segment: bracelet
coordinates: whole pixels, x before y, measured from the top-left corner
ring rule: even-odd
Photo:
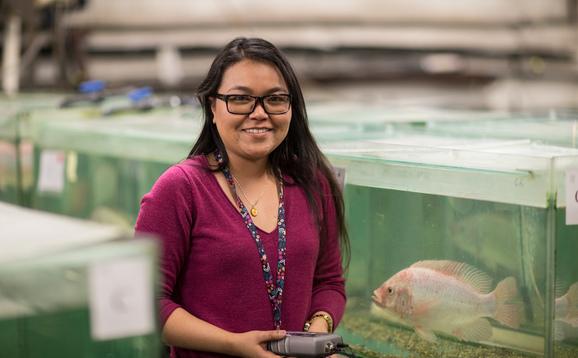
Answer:
[[[319,317],[324,318],[327,324],[329,333],[333,333],[333,322],[332,317],[326,314],[316,314],[307,321],[303,329],[305,331],[309,331],[311,324],[314,319]]]

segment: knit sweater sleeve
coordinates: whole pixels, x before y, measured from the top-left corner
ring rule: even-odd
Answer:
[[[339,242],[335,204],[326,180],[321,180],[323,188],[323,195],[321,199],[325,208],[324,213],[327,223],[328,239],[325,245],[320,248],[319,255],[314,277],[313,286],[311,308],[309,313],[309,317],[319,311],[325,311],[329,313],[333,319],[335,328],[339,324],[344,312],[346,303],[345,280],[343,276],[343,272]]]
[[[191,243],[191,234],[192,218],[194,214],[192,205],[193,195],[190,179],[183,169],[178,165],[170,168],[159,178],[149,193],[142,198],[140,211],[137,220],[135,231],[152,234],[158,237],[162,243],[162,253],[160,257],[160,262],[162,281],[160,289],[159,310],[161,321],[163,326],[173,311],[181,306],[171,299],[180,272],[186,262]]]

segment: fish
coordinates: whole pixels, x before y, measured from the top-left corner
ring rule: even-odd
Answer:
[[[577,283],[572,284],[566,294],[560,297],[555,299],[555,321],[562,321],[574,327],[578,327],[578,281]]]
[[[490,317],[507,326],[516,329],[520,326],[521,317],[518,305],[506,303],[517,295],[516,281],[514,277],[509,277],[498,283],[494,291],[490,292],[492,278],[480,270],[468,264],[446,260],[429,260],[416,262],[409,267],[397,273],[375,290],[371,299],[376,305],[397,317],[403,323],[413,328],[417,335],[433,344],[438,340],[435,331],[450,335],[464,341],[484,341],[492,336],[492,326],[485,317]]]
[[[554,334],[556,341],[561,341],[567,338],[565,333],[566,329],[563,324],[567,324],[575,328],[578,328],[578,281],[577,283],[572,284],[565,295],[555,299],[555,311]]]

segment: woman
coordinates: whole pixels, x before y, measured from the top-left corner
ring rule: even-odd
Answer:
[[[215,58],[207,76],[199,86],[198,96],[205,115],[204,126],[186,161],[167,169],[143,200],[136,227],[137,231],[157,234],[162,239],[163,251],[161,263],[164,276],[160,304],[163,341],[170,345],[172,357],[212,357],[226,355],[245,357],[276,357],[266,349],[266,341],[281,339],[287,331],[332,331],[341,320],[346,300],[340,246],[347,254],[349,247],[344,221],[343,198],[332,171],[309,131],[303,96],[297,79],[285,56],[272,44],[262,39],[237,38],[224,47]]]

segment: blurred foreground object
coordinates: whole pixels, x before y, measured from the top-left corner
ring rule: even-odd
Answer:
[[[157,243],[151,239],[128,236],[118,228],[28,209],[0,202],[0,355],[14,358],[35,356],[52,357],[125,356],[160,357],[160,351],[156,320],[154,297],[157,277],[156,273]]]

